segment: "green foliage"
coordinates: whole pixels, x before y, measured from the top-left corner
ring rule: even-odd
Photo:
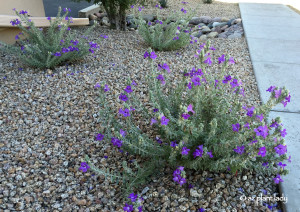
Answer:
[[[204,1],[202,2],[206,4],[210,4],[214,1],[212,0],[201,0]]]
[[[154,171],[167,165],[175,168],[179,166],[196,170],[225,171],[230,167],[233,173],[246,169],[269,174],[285,174],[289,173],[276,165],[288,158],[284,150],[280,155],[276,149],[280,145],[284,145],[283,130],[279,116],[268,125],[267,119],[271,109],[279,103],[288,102],[289,94],[285,88],[276,88],[271,91],[271,96],[267,103],[252,109],[253,115],[247,106],[243,107],[241,102],[244,92],[239,79],[229,76],[226,70],[234,60],[224,55],[218,59],[222,67],[218,70],[212,69],[209,59],[213,61],[214,53],[209,42],[200,47],[198,54],[200,64],[189,71],[185,70],[180,82],[175,88],[167,72],[168,68],[160,64],[160,69],[154,68],[154,59],[150,49],[146,55],[152,55],[151,64],[151,71],[147,74],[145,82],[148,89],[150,108],[143,105],[133,93],[129,94],[129,100],[124,102],[123,108],[136,108],[129,112],[130,116],[125,117],[120,114],[120,110],[109,105],[105,99],[106,94],[101,87],[100,93],[101,107],[100,115],[103,121],[105,138],[109,140],[114,137],[122,141],[122,149],[132,154],[141,156],[148,163],[142,167],[136,167],[138,171],[133,174],[131,169],[124,168],[125,172],[117,174],[117,178],[121,176],[127,182],[123,185],[128,193],[132,188],[145,182]],[[152,131],[145,130],[149,127],[137,127],[137,121],[134,117],[143,117],[138,119],[152,126]],[[127,131],[125,138],[119,133],[120,129]],[[260,155],[262,146],[266,148],[266,155]],[[236,151],[239,146],[244,148],[240,153]],[[184,148],[189,149],[188,155],[183,153]],[[117,110],[119,110],[118,116],[112,116]],[[260,127],[266,127],[267,131],[260,130]],[[268,161],[268,167],[261,166]],[[155,113],[151,110],[155,108],[159,111]],[[198,149],[202,149],[199,154],[196,154]],[[270,126],[276,122],[277,126]],[[156,139],[153,135],[159,135]],[[257,116],[263,115],[262,119]],[[127,84],[130,85],[130,79]],[[238,123],[239,127],[235,128]]]
[[[94,49],[86,42],[85,36],[88,35],[95,26],[90,27],[84,34],[84,36],[78,38],[76,34],[72,33],[69,26],[72,19],[68,17],[68,10],[61,18],[61,9],[60,7],[57,16],[54,20],[49,20],[50,24],[50,28],[37,28],[30,18],[27,14],[20,14],[16,10],[16,15],[21,19],[19,24],[17,24],[22,33],[16,36],[16,39],[20,45],[9,45],[2,43],[0,44],[3,46],[0,50],[17,55],[23,63],[31,67],[44,68],[52,68],[64,62],[69,62],[80,59]],[[25,35],[26,39],[20,39],[24,36]]]
[[[160,6],[163,8],[167,8],[168,7],[167,3],[168,4],[167,0],[159,0]]]
[[[143,18],[140,12],[138,18],[133,21],[138,24],[138,32],[142,37],[147,45],[148,45],[155,50],[162,51],[166,51],[175,50],[183,47],[187,45],[190,41],[190,32],[187,26],[193,14],[185,15],[183,16],[181,12],[170,16],[165,20],[157,14],[157,19],[154,24],[150,22],[147,23]]]

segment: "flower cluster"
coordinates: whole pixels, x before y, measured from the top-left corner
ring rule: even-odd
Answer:
[[[138,198],[138,195],[134,194],[135,193],[130,193],[129,197],[128,198],[132,201],[130,202],[138,206],[137,208],[138,212],[142,212],[143,210],[143,206],[141,204],[143,200],[143,198]],[[124,205],[123,209],[125,212],[130,212],[134,211],[134,205],[126,203],[125,202],[125,207]]]
[[[173,181],[178,183],[181,186],[186,183],[185,174],[184,168],[183,166],[179,166],[173,173]]]

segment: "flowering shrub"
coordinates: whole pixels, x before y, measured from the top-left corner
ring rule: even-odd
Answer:
[[[69,25],[72,21],[72,18],[67,16],[70,9],[64,8],[64,15],[60,18],[61,11],[60,7],[56,19],[46,18],[50,22],[50,26],[48,29],[38,28],[33,23],[28,15],[27,11],[15,11],[20,20],[18,19],[11,21],[12,26],[17,26],[23,31],[14,38],[19,42],[20,46],[13,46],[0,43],[5,47],[3,50],[16,54],[26,64],[33,67],[42,68],[51,68],[63,62],[76,60],[81,58],[89,53],[93,53],[95,49],[99,47],[97,43],[91,42],[88,44],[85,38],[95,26],[89,28],[86,32],[83,37],[79,38],[71,32]],[[26,35],[27,39],[22,40],[22,35]]]
[[[165,51],[173,50],[178,49],[187,45],[190,41],[190,35],[191,31],[187,27],[188,24],[193,14],[185,15],[187,11],[182,8],[181,12],[173,15],[169,17],[165,20],[157,14],[157,19],[155,23],[149,22],[144,21],[140,10],[138,18],[133,21],[138,24],[138,32],[142,37],[147,45],[151,46],[154,50]]]
[[[150,103],[152,108],[146,108],[135,98],[133,93],[136,83],[128,83],[122,95],[123,107],[118,109],[111,106],[105,100],[106,92],[110,92],[105,84],[100,87],[101,109],[100,113],[103,118],[103,123],[106,127],[103,139],[111,142],[116,147],[132,154],[139,155],[145,158],[147,162],[141,167],[136,166],[138,171],[134,172],[125,165],[122,173],[112,173],[108,170],[101,170],[92,165],[90,158],[86,158],[91,169],[106,176],[122,179],[127,189],[145,182],[145,178],[166,165],[174,167],[173,180],[180,185],[186,184],[184,168],[199,170],[220,171],[230,170],[234,173],[239,170],[247,169],[277,175],[274,179],[275,184],[281,181],[280,174],[287,174],[285,160],[291,161],[286,155],[287,149],[283,139],[287,134],[278,117],[269,123],[267,121],[268,115],[272,107],[281,102],[284,106],[290,101],[291,96],[286,89],[272,86],[267,90],[271,95],[267,103],[256,107],[252,106],[242,105],[241,99],[245,93],[240,80],[226,72],[227,67],[234,64],[234,59],[228,56],[222,55],[218,60],[220,70],[213,71],[210,67],[211,63],[206,61],[213,61],[214,49],[209,42],[201,45],[196,55],[200,61],[200,65],[182,73],[182,80],[175,89],[171,84],[169,78],[170,67],[166,64],[159,64],[154,69],[155,52],[149,50],[144,55],[151,63],[151,71],[148,75],[146,81],[149,91]],[[143,116],[155,133],[149,133],[134,124],[136,113]],[[117,113],[119,117],[112,116],[113,113]]]

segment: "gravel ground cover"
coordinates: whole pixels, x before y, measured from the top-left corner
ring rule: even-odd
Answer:
[[[123,90],[128,77],[137,82],[136,92],[142,101],[147,101],[146,89],[143,85],[145,73],[149,72],[149,63],[142,57],[148,47],[144,45],[137,33],[133,31],[120,32],[101,27],[95,29],[90,39],[95,40],[101,35],[105,34],[109,37],[103,41],[95,53],[75,63],[58,67],[53,70],[37,70],[23,66],[13,55],[0,55],[0,185],[0,211],[123,211],[124,202],[120,201],[120,187],[91,172],[83,173],[78,170],[81,161],[87,153],[98,167],[109,167],[113,169],[119,169],[123,160],[130,162],[140,159],[120,152],[108,142],[94,141],[94,135],[101,130],[98,101],[98,90],[94,87],[96,83],[105,81],[113,91],[109,101],[117,107],[121,104],[117,96]],[[275,176],[262,176],[252,172],[238,173],[236,176],[228,173],[218,173],[187,171],[189,186],[180,187],[172,181],[172,169],[166,168],[157,176],[153,176],[146,185],[135,192],[143,192],[144,204],[144,211],[196,211],[202,207],[209,211],[261,211],[278,210],[260,202],[250,201],[241,202],[240,197],[244,195],[248,197],[271,196],[278,194],[277,188],[272,179]],[[242,80],[245,88],[244,104],[255,105],[260,103],[259,96],[246,42],[244,38],[238,39],[213,39],[212,43],[216,49],[216,55],[229,54],[235,58],[236,62],[228,71]],[[169,64],[174,82],[180,77],[179,72],[185,68],[190,69],[197,63],[194,55],[199,45],[193,44],[177,51],[165,52],[157,52],[158,58],[157,62],[164,61]],[[219,11],[225,11],[230,10],[230,18],[232,14],[239,16],[239,12],[234,10],[235,5],[226,7],[222,4],[216,3],[208,7],[220,7]],[[76,33],[82,34],[86,27],[76,28]],[[178,0],[171,7],[179,6]]]

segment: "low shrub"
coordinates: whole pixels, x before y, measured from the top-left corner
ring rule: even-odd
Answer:
[[[108,85],[103,84],[100,89],[101,115],[105,131],[100,132],[95,139],[109,141],[118,148],[131,154],[138,155],[145,159],[143,164],[139,165],[135,162],[135,167],[130,168],[123,161],[123,172],[113,172],[108,169],[104,170],[94,166],[87,155],[86,161],[94,172],[110,177],[111,181],[123,182],[125,197],[129,194],[133,188],[145,183],[147,178],[166,166],[174,167],[173,180],[180,185],[186,184],[185,169],[204,170],[219,172],[231,171],[233,173],[244,170],[254,170],[259,173],[278,174],[274,179],[275,184],[282,181],[280,175],[289,173],[285,168],[284,160],[290,161],[286,154],[287,148],[283,141],[287,131],[283,128],[279,117],[268,123],[267,121],[271,108],[281,102],[285,107],[290,100],[290,95],[286,88],[280,88],[272,86],[267,90],[271,95],[267,103],[256,107],[244,105],[241,103],[244,92],[241,81],[237,78],[228,74],[226,69],[235,63],[233,57],[222,55],[218,59],[220,70],[211,69],[215,49],[208,43],[202,44],[197,52],[200,64],[190,70],[185,70],[179,84],[174,88],[169,75],[170,69],[167,63],[155,65],[156,54],[150,49],[143,55],[151,64],[151,70],[147,75],[145,81],[148,87],[149,101],[151,108],[142,104],[134,94],[135,82],[129,82],[118,98],[124,103],[122,108],[116,108],[109,104],[105,99],[108,92],[111,92]],[[145,127],[138,127],[135,120],[138,116],[152,128],[151,132]]]
[[[87,36],[95,26],[90,27],[84,34],[82,37],[78,37],[75,33],[72,33],[69,26],[72,22],[72,18],[67,16],[70,9],[64,8],[64,14],[61,18],[61,9],[60,7],[56,19],[47,18],[50,23],[50,28],[37,28],[28,15],[27,11],[15,11],[20,20],[18,19],[11,21],[11,25],[17,25],[22,32],[18,34],[15,38],[20,45],[9,45],[2,43],[0,43],[3,47],[0,50],[17,55],[23,63],[31,67],[44,68],[52,68],[64,62],[70,62],[79,59],[88,54],[94,52],[94,49],[99,47],[98,44],[93,42],[87,43]]]
[[[167,4],[168,4],[167,0],[159,0],[160,6],[163,8],[167,8],[168,7]]]
[[[201,0],[204,1],[202,2],[206,4],[210,4],[214,1],[212,0]]]
[[[148,24],[144,19],[140,10],[138,18],[133,21],[138,25],[138,32],[142,37],[147,45],[148,45],[155,50],[162,51],[166,51],[175,50],[185,46],[190,42],[190,37],[191,31],[187,26],[190,20],[193,15],[191,14],[186,15],[187,12],[183,7],[180,12],[172,15],[165,20],[157,14],[157,20],[153,23],[149,21]]]

